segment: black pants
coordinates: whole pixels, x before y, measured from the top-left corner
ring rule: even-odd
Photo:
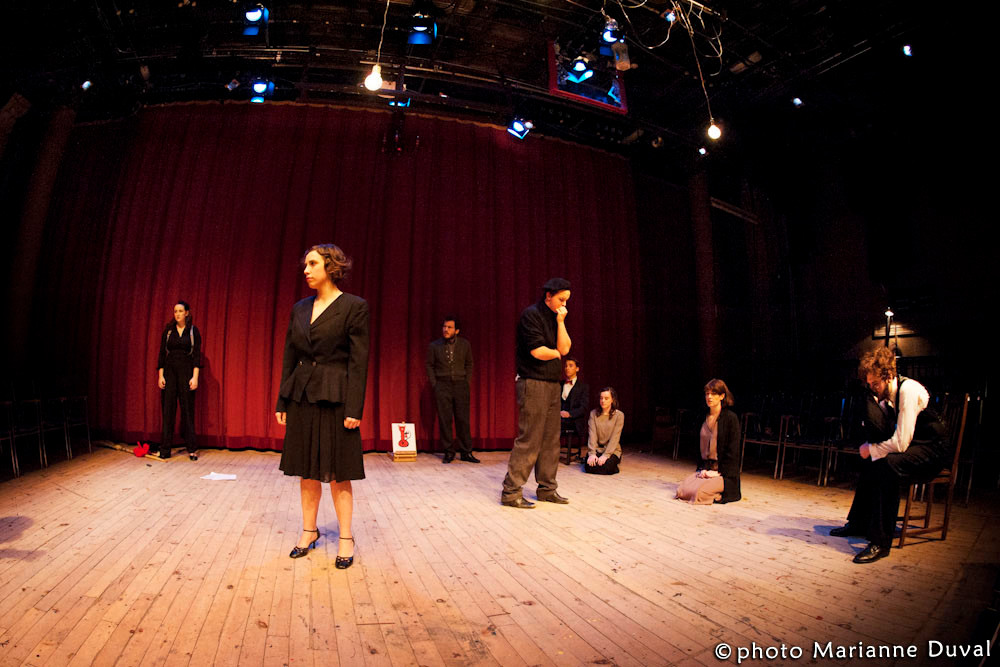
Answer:
[[[190,453],[197,450],[194,422],[194,406],[195,392],[190,389],[189,382],[193,375],[193,365],[188,361],[175,361],[168,358],[163,370],[166,384],[162,392],[163,434],[161,447],[168,448],[172,447],[174,426],[177,404],[180,403],[181,427],[186,447]]]
[[[470,426],[470,393],[468,381],[464,379],[454,379],[437,377],[434,390],[440,429],[441,441],[446,453],[455,453],[455,437],[452,430],[453,419],[458,442],[458,448],[463,453],[472,453]]]
[[[885,548],[890,548],[900,507],[901,485],[924,481],[931,478],[943,468],[947,453],[934,445],[911,445],[905,453],[894,453],[876,461],[864,461],[847,522],[861,528],[870,542]]]
[[[597,465],[591,466],[584,461],[584,472],[594,474],[610,475],[619,473],[619,466],[620,458],[616,455],[612,455],[607,459],[603,465]]]

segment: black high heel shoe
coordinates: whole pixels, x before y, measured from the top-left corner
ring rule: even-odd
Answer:
[[[305,556],[311,549],[315,548],[316,544],[321,536],[319,529],[303,529],[303,532],[315,532],[318,536],[309,545],[303,548],[296,546],[293,548],[289,555],[290,558],[299,558]]]
[[[338,555],[335,560],[335,567],[338,569],[346,569],[350,567],[353,563],[354,555],[348,557],[340,556]],[[354,537],[340,537],[339,540],[348,540],[354,542]]]
[[[197,461],[198,459],[198,455],[195,451],[195,453],[189,453],[189,460],[192,461]]]

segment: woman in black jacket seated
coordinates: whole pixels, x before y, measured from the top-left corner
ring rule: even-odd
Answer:
[[[734,403],[732,395],[724,381],[712,378],[704,387],[705,397],[708,413],[700,432],[701,456],[697,470],[678,485],[676,497],[694,504],[705,504],[734,502],[741,499],[739,471],[740,465],[740,432],[739,419],[730,408]]]

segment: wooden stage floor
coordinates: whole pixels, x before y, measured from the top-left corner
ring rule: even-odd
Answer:
[[[558,490],[572,501],[567,507],[544,503],[529,511],[502,507],[498,500],[508,452],[483,453],[483,463],[442,465],[439,456],[421,455],[415,463],[393,463],[384,455],[366,455],[367,480],[355,483],[357,560],[350,570],[335,570],[336,522],[328,492],[319,513],[323,537],[318,549],[298,561],[287,558],[300,530],[298,484],[278,471],[274,453],[205,451],[197,463],[182,454],[164,463],[106,448],[0,484],[0,665],[624,665],[719,664],[714,651],[723,642],[733,650],[766,650],[742,664],[860,664],[835,652],[885,646],[916,647],[916,659],[864,660],[864,664],[934,662],[932,642],[965,644],[996,583],[1000,551],[996,506],[957,507],[947,541],[916,542],[869,566],[850,562],[862,543],[827,536],[830,528],[844,522],[852,491],[744,474],[742,503],[695,507],[673,499],[676,483],[692,469],[690,463],[626,451],[622,474],[611,477],[585,476],[577,466],[560,466]],[[202,481],[210,471],[237,474],[237,481]]]

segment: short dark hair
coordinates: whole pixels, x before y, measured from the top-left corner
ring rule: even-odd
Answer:
[[[454,322],[455,329],[458,330],[461,328],[459,319],[452,315],[445,315],[441,322],[442,326],[448,321]]]
[[[723,380],[719,379],[711,379],[706,384],[704,388],[704,393],[711,393],[724,396],[723,403],[724,407],[731,407],[735,402],[732,394]]]
[[[564,366],[566,362],[573,361],[576,365],[578,369],[583,367],[582,366],[577,358],[573,356],[566,356],[562,358]]]
[[[338,246],[334,244],[318,244],[312,246],[306,250],[302,257],[301,262],[304,264],[306,258],[310,252],[315,251],[323,258],[325,269],[332,283],[339,286],[347,277],[352,267],[352,262]]]

